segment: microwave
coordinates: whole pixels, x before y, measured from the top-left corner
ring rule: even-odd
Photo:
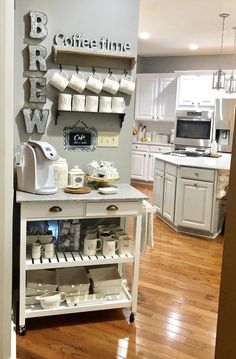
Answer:
[[[213,113],[208,111],[177,111],[176,115],[177,115],[175,126],[174,137],[174,144],[176,148],[189,147],[207,148],[211,146],[212,141],[213,129]]]

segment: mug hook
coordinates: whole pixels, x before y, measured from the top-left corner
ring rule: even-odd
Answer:
[[[124,69],[124,73],[125,77],[126,77],[128,73],[126,69]]]
[[[62,65],[60,63],[59,68],[60,68],[60,72],[62,72]]]
[[[96,71],[93,65],[92,70],[92,72],[94,75]]]
[[[76,66],[76,72],[78,75],[79,72],[79,68],[77,64]]]
[[[112,73],[111,68],[109,68],[108,72],[110,76],[114,73],[113,72]]]

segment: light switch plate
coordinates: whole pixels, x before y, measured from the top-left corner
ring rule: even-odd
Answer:
[[[102,131],[98,131],[97,138],[97,147],[118,147],[119,145],[119,132]]]

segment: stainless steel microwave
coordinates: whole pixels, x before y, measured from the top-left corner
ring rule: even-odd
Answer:
[[[213,127],[213,116],[211,117],[212,114],[207,111],[177,111],[176,114],[177,116],[175,126],[175,134],[174,141],[175,147],[201,147],[205,148],[210,147],[212,141]]]

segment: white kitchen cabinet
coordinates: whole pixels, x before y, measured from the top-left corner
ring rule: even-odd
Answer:
[[[104,200],[104,195],[99,195],[96,190],[92,190],[90,194],[84,194],[82,197],[60,191],[53,195],[38,196],[29,193],[17,192],[16,197],[16,201],[20,207],[20,251],[19,255],[20,259],[19,272],[19,334],[24,335],[26,331],[25,322],[27,318],[39,317],[99,310],[118,308],[131,308],[130,320],[134,321],[134,314],[137,309],[138,281],[142,215],[143,201],[147,197],[129,185],[118,185],[119,192],[114,197],[110,196]],[[54,248],[55,253],[52,259],[41,258],[36,260],[31,258],[31,254],[26,249],[27,226],[31,221],[70,220],[75,219],[85,221],[92,218],[96,219],[119,218],[127,219],[128,215],[134,217],[134,246],[133,251],[125,255],[117,254],[111,257],[107,257],[98,252],[96,256],[85,256],[82,251],[76,250],[60,252],[56,246]],[[65,302],[56,307],[44,309],[38,304],[26,304],[26,278],[29,271],[50,269],[79,267],[106,266],[112,264],[117,266],[122,279],[122,292],[119,294],[106,296],[100,299],[96,297],[82,300],[77,306],[68,306]],[[126,280],[124,276],[123,265],[128,262],[133,265],[133,273],[131,287],[132,288],[128,289]]]
[[[155,161],[155,157],[154,157],[156,153],[162,153],[171,152],[172,148],[171,146],[151,145],[137,144],[133,144],[132,150],[131,161],[131,178],[143,181],[153,181],[154,173]]]
[[[155,172],[154,183],[154,203],[156,207],[157,212],[163,217],[167,219],[168,221],[172,222],[174,221],[175,209],[176,184],[177,167],[172,165],[167,165],[162,161],[157,160],[156,158],[155,163],[155,167],[154,174]]]
[[[137,75],[136,95],[135,100],[135,120],[147,120],[152,121],[165,120],[169,120],[173,121],[175,117],[176,103],[177,79],[175,75],[167,75],[162,74],[158,75]]]
[[[135,119],[138,120],[144,120],[155,121],[156,119],[156,108],[155,103],[156,105],[157,90],[158,90],[156,86],[156,78],[144,77],[140,77],[142,78],[137,78],[136,87],[135,110]]]
[[[212,76],[208,75],[185,75],[179,77],[178,84],[177,108],[182,109],[180,108],[194,109],[199,107],[202,108],[207,108],[212,109],[214,106],[215,95],[212,89]]]
[[[176,177],[172,175],[165,173],[164,184],[163,204],[163,208],[162,215],[167,219],[172,222],[174,221],[175,207],[175,202],[176,182]]]
[[[161,214],[162,214],[163,208],[163,199],[164,181],[164,172],[156,169],[154,171],[154,185],[153,190],[154,192],[153,197],[154,203],[156,207],[156,211]]]
[[[145,152],[133,151],[131,157],[131,177],[137,179],[141,180],[145,180],[146,178],[147,160],[147,156],[148,156],[147,152]]]
[[[180,226],[196,229],[207,231],[210,231],[211,227],[213,203],[213,194],[214,184],[210,182],[193,180],[180,178],[178,182],[177,195],[176,210],[175,225]]]
[[[176,100],[177,82],[177,78],[172,76],[170,77],[162,77],[158,79],[158,88],[157,109],[157,119],[164,120],[174,120],[176,116]]]

